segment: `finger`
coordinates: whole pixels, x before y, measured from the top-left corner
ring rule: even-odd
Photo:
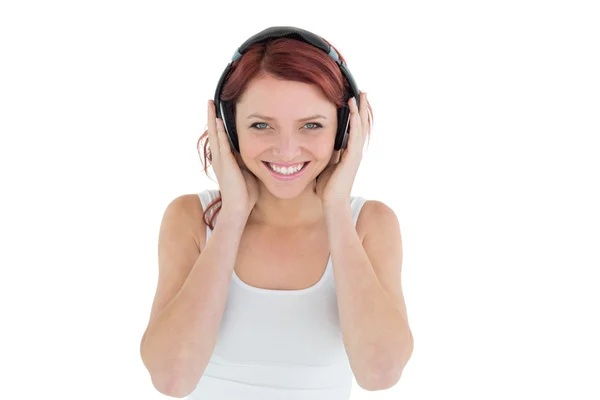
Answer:
[[[353,103],[352,112],[355,113],[356,128],[358,128],[358,135],[359,133],[362,137],[362,134],[364,134],[364,125],[363,127],[364,119],[365,101],[364,93],[360,93],[359,95],[360,101],[360,109],[359,111],[357,104],[356,106],[355,98],[353,98]]]
[[[352,103],[350,108],[351,110],[351,114],[354,119],[353,122],[355,121],[359,124],[355,126],[355,128],[359,128],[360,131],[361,123],[361,116],[359,110],[358,110],[355,97],[353,97],[351,103]],[[364,104],[361,100],[361,106],[365,105]]]
[[[208,125],[209,141],[211,152],[218,157],[220,153],[219,141],[217,136],[216,115],[214,101],[209,99],[208,106]]]
[[[369,128],[368,123],[368,114],[367,99],[367,95],[365,92],[361,93],[360,102],[360,111],[359,111],[362,127],[362,132],[365,137],[367,133]]]
[[[354,148],[359,141],[360,137],[359,137],[361,129],[361,122],[356,103],[354,96],[349,102],[350,110],[351,111],[350,118],[350,130],[348,140],[347,148],[348,152],[353,154],[358,150]]]
[[[216,123],[217,129],[217,134],[219,142],[220,150],[220,155],[225,156],[232,153],[231,150],[230,144],[225,131],[222,119],[220,118],[216,118],[217,125]]]

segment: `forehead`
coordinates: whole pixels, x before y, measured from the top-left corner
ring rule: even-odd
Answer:
[[[248,115],[252,113],[257,113],[278,116],[283,117],[281,118],[303,116],[318,113],[336,113],[335,105],[328,99],[318,86],[301,82],[277,79],[269,76],[251,80],[236,105],[237,111],[243,115]]]

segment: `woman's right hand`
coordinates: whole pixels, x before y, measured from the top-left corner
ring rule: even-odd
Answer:
[[[240,156],[232,151],[230,144],[221,119],[216,117],[215,105],[213,100],[208,100],[208,129],[209,143],[212,159],[211,163],[217,179],[221,193],[222,201],[221,210],[230,210],[234,212],[242,212],[247,217],[256,203],[258,196],[258,185],[257,178],[248,170],[239,164],[243,162]]]

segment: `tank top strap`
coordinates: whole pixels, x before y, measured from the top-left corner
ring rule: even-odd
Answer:
[[[219,189],[207,189],[198,193],[198,194],[202,207],[204,213],[206,211],[210,203],[216,199],[219,195]],[[207,224],[206,229],[206,237],[205,244],[207,243],[212,233],[211,229]],[[215,206],[214,205],[212,211],[208,214],[209,218],[216,211]]]
[[[219,193],[219,191],[215,189],[206,189],[198,193],[198,195],[200,199],[203,210],[205,212],[207,208],[210,203],[218,197]]]
[[[358,217],[363,206],[367,200],[368,199],[358,196],[352,196],[351,199],[351,208],[354,225],[356,228]]]

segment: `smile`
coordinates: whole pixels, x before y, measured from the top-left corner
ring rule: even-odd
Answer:
[[[295,165],[288,167],[279,167],[273,164],[263,161],[262,161],[265,166],[271,174],[274,177],[279,180],[292,180],[297,178],[303,174],[306,169],[306,167],[311,161],[299,163]]]

